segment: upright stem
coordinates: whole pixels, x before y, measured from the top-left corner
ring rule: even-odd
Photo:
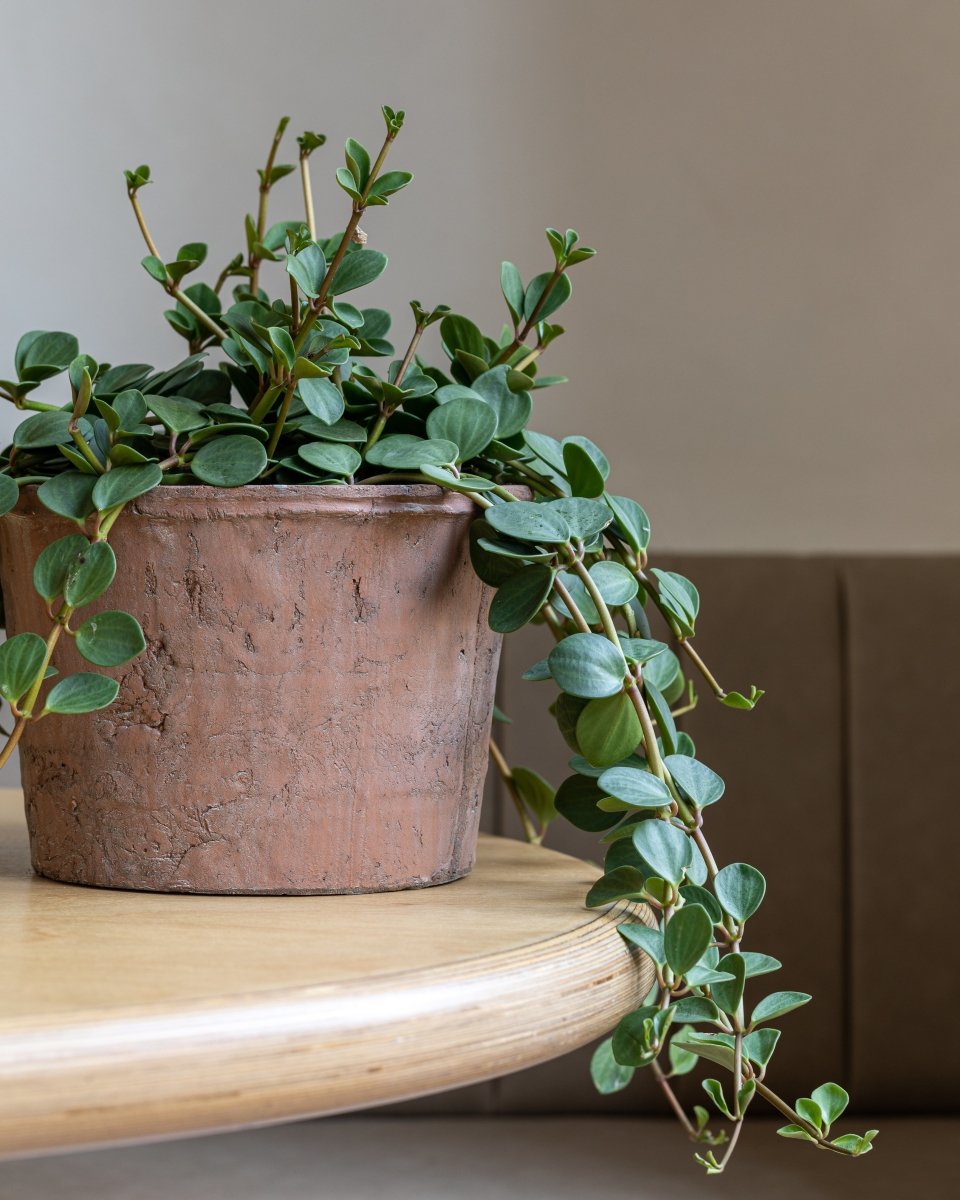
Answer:
[[[288,122],[288,118],[283,118],[278,126],[273,139],[260,185],[256,237],[257,243],[262,243],[265,232],[271,186],[270,178],[281,141]],[[251,270],[250,289],[254,296],[257,294],[260,264],[262,260],[251,250],[248,263]]]
[[[525,841],[532,844],[539,844],[541,840],[532,823],[520,796],[511,768],[496,743],[491,736],[489,743],[489,752],[499,774],[511,797],[524,830]]]
[[[285,391],[276,421],[267,448],[268,458],[273,458],[291,405],[293,395],[296,385],[296,379],[291,379]]]
[[[498,354],[491,365],[495,366],[508,361],[513,354],[524,344],[526,338],[537,323],[541,312],[549,296],[563,272],[564,268],[558,265],[555,269],[547,283],[542,294],[529,318],[524,324],[512,342]]]
[[[311,240],[316,242],[316,230],[309,165],[309,155],[301,153],[300,158],[300,167],[306,220]]]

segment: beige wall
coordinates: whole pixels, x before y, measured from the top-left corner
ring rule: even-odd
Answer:
[[[542,225],[572,223],[601,251],[595,263],[581,268],[552,364],[573,382],[541,400],[539,424],[551,433],[590,432],[610,450],[618,489],[634,493],[650,509],[658,542],[680,549],[942,549],[960,546],[956,499],[958,322],[960,312],[960,2],[923,0],[412,0],[401,3],[93,0],[89,3],[4,1],[0,113],[6,180],[2,195],[0,376],[8,372],[18,332],[35,326],[75,329],[87,350],[103,358],[168,360],[180,347],[159,316],[163,298],[137,264],[142,252],[124,199],[120,169],[147,158],[158,180],[145,197],[161,248],[207,237],[218,259],[239,248],[242,213],[253,204],[254,170],[278,113],[329,133],[334,145],[316,159],[323,222],[333,227],[344,207],[330,180],[344,135],[377,138],[380,101],[406,106],[411,118],[394,157],[417,174],[415,187],[366,222],[372,239],[393,257],[379,297],[400,309],[414,295],[500,321],[497,264],[509,256],[530,276],[545,262]]]

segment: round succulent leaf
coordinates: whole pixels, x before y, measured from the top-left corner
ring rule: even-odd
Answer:
[[[627,604],[637,595],[639,586],[637,580],[629,570],[621,564],[613,561],[602,561],[594,564],[588,572],[607,606],[617,607]]]
[[[495,506],[485,511],[485,519],[493,528],[507,537],[522,542],[547,545],[564,544],[570,540],[570,528],[564,516],[549,503],[537,503],[530,501],[512,501]]]
[[[625,899],[640,899],[645,885],[644,876],[635,868],[626,865],[604,875],[589,889],[585,902],[587,908],[601,907]]]
[[[489,548],[492,544],[487,536],[493,532],[485,521],[477,520],[470,525],[469,546],[471,563],[475,572],[481,581],[494,588],[499,588],[503,582],[523,567],[522,561],[514,557],[501,554]]]
[[[558,812],[577,828],[589,832],[604,832],[617,825],[620,819],[620,813],[610,814],[597,809],[597,804],[604,794],[598,787],[595,780],[575,773],[562,782],[556,793],[555,804]]]
[[[365,454],[367,462],[394,470],[416,470],[422,465],[446,466],[456,461],[458,449],[454,443],[440,439],[423,439],[411,434],[392,434],[375,443]]]
[[[286,270],[294,279],[302,293],[311,298],[316,298],[319,294],[320,288],[327,269],[325,257],[321,248],[316,242],[310,242],[294,255],[289,255],[286,260]]]
[[[330,296],[338,296],[366,285],[380,276],[387,267],[388,259],[382,252],[370,249],[361,249],[348,252],[338,268],[329,289]]]
[[[181,433],[199,429],[211,423],[211,418],[202,405],[193,400],[182,397],[147,395],[143,397],[147,407],[163,424],[170,432]]]
[[[738,953],[731,953],[723,956],[718,963],[718,971],[733,976],[731,979],[714,982],[711,986],[712,998],[722,1010],[732,1016],[736,1013],[742,1001],[746,975],[746,967],[742,955]]]
[[[663,933],[658,929],[654,929],[641,922],[619,924],[618,931],[625,939],[638,946],[659,966],[663,966],[666,962]]]
[[[19,499],[19,484],[7,474],[0,474],[0,517],[15,507]]]
[[[612,696],[622,691],[626,673],[626,664],[620,649],[602,635],[591,633],[578,633],[567,636],[552,649],[548,657],[551,674],[561,689],[572,696],[589,699]]]
[[[579,577],[570,572],[560,572],[557,577],[557,582],[562,585],[568,594],[573,605],[579,612],[588,625],[595,626],[601,624],[601,619],[592,597]],[[573,613],[565,601],[558,596],[554,602],[555,609],[563,616],[572,619]]]
[[[692,839],[685,833],[667,821],[657,820],[647,820],[639,823],[633,832],[632,837],[635,847],[649,868],[649,873],[678,886],[692,860]]]
[[[456,475],[449,469],[424,463],[420,465],[419,471],[426,479],[450,490],[463,493],[481,492],[491,490],[497,486],[493,481],[470,473],[463,473]]]
[[[751,1013],[750,1022],[751,1026],[776,1019],[808,1003],[813,998],[810,994],[794,991],[780,991],[768,995],[757,1004]],[[725,960],[721,960],[721,965],[725,970],[730,968],[723,965]]]
[[[686,905],[698,905],[706,911],[713,924],[720,926],[723,922],[723,912],[716,898],[705,888],[699,884],[687,883],[680,890],[680,897]]]
[[[653,1053],[650,1042],[654,1034],[652,1023],[659,1009],[652,1006],[645,1006],[623,1016],[612,1035],[612,1052],[617,1062],[624,1066],[640,1067],[652,1061]]]
[[[38,381],[66,370],[79,353],[79,344],[75,336],[64,332],[35,330],[24,334],[19,340],[15,353],[15,369],[19,380]]]
[[[319,376],[301,378],[297,384],[295,392],[311,415],[327,425],[333,425],[343,415],[345,408],[344,398],[339,388],[327,378]]]
[[[513,767],[512,772],[513,781],[522,801],[535,816],[542,826],[548,824],[558,816],[555,806],[555,789],[537,772],[525,767]]]
[[[603,772],[598,781],[600,787],[605,793],[618,799],[632,808],[649,809],[668,807],[674,802],[672,795],[666,784],[658,777],[643,768],[614,766]]]
[[[549,596],[553,586],[554,570],[545,564],[534,563],[511,575],[499,588],[491,604],[488,620],[491,629],[500,633],[509,633],[523,627],[536,616]]]
[[[576,738],[583,754],[594,767],[608,767],[620,761],[634,750],[642,739],[642,727],[630,698],[621,691],[613,696],[591,699],[581,712],[576,724]]]
[[[267,465],[268,459],[266,449],[258,439],[247,434],[228,434],[205,442],[193,457],[190,464],[192,474],[203,482],[213,486],[234,487],[250,483],[260,475]]]
[[[322,472],[344,477],[354,475],[362,463],[361,454],[351,446],[340,443],[317,442],[308,443],[299,447],[297,452],[298,456],[311,466]]]
[[[530,321],[536,313],[537,321],[544,320],[568,300],[572,292],[572,284],[566,273],[558,276],[551,272],[539,274],[530,282],[525,290],[523,315],[525,320]],[[541,303],[544,293],[548,293]]]
[[[725,785],[721,777],[704,764],[689,756],[676,754],[665,757],[664,763],[674,780],[687,798],[701,808],[717,802],[724,795]]]
[[[39,449],[52,447],[72,441],[69,427],[72,420],[72,413],[68,411],[53,411],[33,414],[27,418],[13,431],[13,446],[22,449]],[[85,421],[86,428],[85,436],[89,435],[91,428]]]
[[[595,1050],[591,1060],[591,1077],[597,1092],[606,1095],[621,1091],[630,1084],[636,1068],[620,1065],[614,1056],[612,1046],[612,1038],[606,1038]]]
[[[777,971],[782,968],[782,963],[774,957],[759,952],[747,951],[741,951],[746,965],[746,977],[750,978]]]
[[[605,483],[605,478],[591,456],[585,448],[573,439],[566,439],[562,444],[564,471],[574,495],[592,499],[603,495]]]
[[[621,634],[620,641],[624,654],[629,662],[644,664],[670,650],[665,643],[655,640],[639,638],[631,638]]]
[[[0,644],[0,696],[10,703],[16,703],[29,689],[34,683],[46,657],[46,643],[38,634],[28,632],[15,635]]]
[[[98,477],[92,491],[91,498],[95,507],[101,512],[134,499],[158,486],[163,481],[163,472],[157,463],[150,463],[141,465],[119,466]]]
[[[707,997],[688,996],[675,1003],[673,1007],[675,1020],[687,1023],[712,1022],[717,1020],[719,1010],[716,1005]]]
[[[106,676],[93,673],[79,673],[65,677],[49,691],[42,713],[78,714],[94,711],[107,707],[115,700],[119,690],[118,682]]]
[[[235,433],[245,433],[255,437],[265,443],[269,440],[269,433],[265,427],[240,420],[226,421],[200,429],[191,434],[191,445],[196,447],[213,438],[220,437]]]
[[[845,1089],[835,1083],[828,1082],[813,1090],[810,1097],[819,1108],[825,1124],[828,1129],[844,1112],[849,1102],[849,1095]]]
[[[779,1030],[768,1028],[764,1028],[752,1032],[744,1036],[742,1044],[743,1052],[750,1061],[761,1067],[766,1066],[772,1057],[778,1041],[781,1035]]]
[[[90,603],[104,593],[113,581],[116,573],[116,558],[112,548],[105,540],[91,543],[77,556],[66,572],[63,587],[63,596],[67,605],[78,608]]]
[[[439,406],[428,416],[426,424],[427,434],[432,438],[447,440],[457,445],[459,449],[458,462],[467,461],[473,458],[487,447],[497,431],[497,415],[484,400],[459,397]]]
[[[91,663],[103,667],[116,667],[136,657],[145,649],[146,644],[141,625],[132,615],[123,611],[113,610],[99,613],[86,619],[76,630],[76,647],[80,654]]]
[[[67,471],[43,482],[38,489],[37,496],[47,509],[80,524],[95,510],[92,494],[99,476],[75,471]]]
[[[713,925],[705,910],[697,904],[677,909],[666,923],[664,931],[664,948],[668,964],[677,976],[681,977],[698,962],[713,939]]]
[[[479,374],[472,380],[471,387],[493,410],[497,417],[497,439],[504,440],[523,431],[532,414],[532,400],[527,390],[517,392],[511,389],[508,382],[509,369],[504,363]]]
[[[723,909],[738,923],[742,923],[755,913],[764,898],[766,883],[763,875],[756,868],[744,863],[733,863],[721,868],[714,881],[714,891]]]
[[[663,650],[645,663],[643,670],[643,677],[645,684],[650,683],[660,692],[666,694],[675,692],[679,680],[681,692],[683,686],[681,665],[677,656],[669,647],[663,646]]]
[[[33,571],[33,585],[38,594],[48,603],[62,594],[68,574],[77,565],[81,555],[85,554],[90,547],[89,539],[80,534],[71,534],[57,540],[44,548],[38,556]]]
[[[645,551],[649,545],[651,532],[650,521],[644,509],[635,501],[629,498],[606,493],[603,498],[616,520],[618,529],[629,546],[636,552]]]
[[[611,524],[611,513],[601,502],[580,497],[564,497],[549,502],[551,510],[561,515],[567,522],[571,536],[589,545],[595,542],[601,532]]]

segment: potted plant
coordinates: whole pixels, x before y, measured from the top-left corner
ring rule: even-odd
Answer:
[[[63,881],[158,890],[320,892],[423,886],[460,877],[472,863],[501,635],[540,621],[555,644],[523,677],[558,686],[551,709],[573,759],[558,791],[489,748],[533,842],[558,815],[604,837],[604,872],[585,900],[594,907],[628,898],[651,906],[658,928],[626,921],[620,932],[656,965],[657,984],[644,1006],[623,1018],[593,1057],[593,1078],[602,1092],[623,1088],[639,1067],[652,1069],[711,1174],[723,1170],[757,1095],[787,1116],[781,1133],[851,1157],[869,1151],[875,1131],[837,1136],[831,1127],[848,1102],[844,1089],[828,1082],[790,1107],[765,1081],[780,1032],[769,1025],[811,997],[777,990],[745,1008],[745,983],[780,967],[772,957],[743,949],[744,928],[764,897],[764,876],[747,863],[716,864],[704,832],[704,814],[725,789],[675,722],[674,706],[693,693],[680,664],[689,661],[723,705],[750,710],[762,694],[724,691],[692,646],[700,598],[690,580],[648,564],[649,522],[639,503],[607,491],[608,460],[588,438],[556,440],[529,429],[535,390],[561,381],[538,373],[542,354],[564,330],[550,320],[571,295],[570,269],[594,255],[574,231],[547,230],[553,264],[526,284],[510,262],[500,268],[508,321],[494,338],[451,309],[411,302],[412,332],[396,358],[387,313],[346,298],[384,272],[387,256],[369,246],[359,222],[411,182],[410,173],[385,167],[405,114],[384,107],[385,137],[375,157],[351,138],[336,180],[351,202],[344,230],[317,235],[309,163],[326,138],[308,131],[298,139],[304,217],[268,222],[273,186],[298,167],[276,161],[288,119],[280,121],[260,177],[258,213],[245,218],[246,246],[210,283],[187,281],[207,259],[201,242],[161,255],[140,204],[148,167],[125,172],[128,196],[148,250],[142,265],[173,301],[165,319],[187,343],[188,357],[170,369],[97,363],[67,333],[28,332],[0,392],[26,414],[0,467],[0,564],[10,638],[0,647],[0,692],[14,719],[0,763],[20,744],[34,868]],[[706,1107],[686,1115],[668,1081],[705,1060],[729,1078],[703,1082],[712,1105],[733,1128],[713,1134]],[[70,399],[38,400],[39,384],[66,374]],[[446,363],[433,366],[420,339],[436,325]],[[282,284],[276,300],[262,286],[268,263]]]

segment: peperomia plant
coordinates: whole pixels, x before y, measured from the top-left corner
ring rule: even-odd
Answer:
[[[637,1068],[650,1068],[711,1174],[725,1169],[751,1103],[759,1096],[787,1117],[780,1133],[850,1157],[868,1152],[876,1132],[835,1134],[832,1127],[848,1103],[843,1088],[827,1082],[790,1106],[766,1081],[780,1032],[772,1024],[811,998],[800,991],[774,991],[746,1005],[746,984],[781,968],[775,957],[742,948],[747,927],[765,894],[764,876],[745,862],[718,866],[705,835],[704,816],[724,793],[724,781],[702,761],[675,719],[697,701],[680,661],[689,661],[721,704],[750,710],[762,694],[725,691],[693,648],[700,597],[689,579],[649,564],[650,521],[636,500],[607,492],[608,460],[589,439],[577,435],[559,441],[529,429],[534,391],[564,381],[538,373],[543,351],[565,331],[550,320],[571,295],[570,269],[594,255],[573,230],[547,230],[553,265],[526,283],[511,262],[500,269],[509,320],[494,338],[448,308],[411,302],[412,330],[401,354],[395,357],[389,313],[346,298],[382,274],[388,257],[368,244],[359,224],[369,209],[386,204],[413,176],[384,166],[405,114],[384,107],[385,137],[375,157],[351,138],[336,179],[350,201],[350,218],[334,236],[317,236],[309,160],[326,138],[310,131],[297,139],[305,218],[267,222],[273,185],[298,167],[276,162],[287,119],[280,121],[260,176],[258,210],[245,219],[246,245],[210,283],[187,281],[206,263],[207,245],[189,242],[169,258],[155,243],[140,203],[149,167],[126,171],[127,194],[148,250],[142,265],[172,300],[165,319],[186,342],[189,356],[169,370],[97,363],[68,333],[28,332],[16,347],[14,380],[0,382],[0,394],[29,415],[17,428],[0,468],[0,512],[10,511],[25,485],[78,530],[43,549],[32,582],[48,607],[49,628],[12,637],[0,647],[0,691],[14,718],[0,761],[6,762],[28,724],[54,713],[84,713],[112,704],[118,683],[93,670],[54,680],[56,646],[66,636],[93,667],[118,667],[144,650],[144,632],[131,614],[108,610],[75,622],[75,615],[104,594],[117,571],[108,535],[127,504],[155,487],[424,482],[467,494],[481,511],[471,530],[471,555],[476,573],[495,590],[488,620],[503,634],[538,621],[554,639],[553,648],[523,676],[558,686],[551,710],[572,753],[571,773],[556,791],[532,770],[510,768],[494,742],[490,750],[530,841],[538,842],[557,815],[604,839],[604,873],[586,897],[589,907],[634,900],[648,905],[657,927],[628,919],[619,932],[654,962],[657,982],[642,1007],[624,1017],[593,1057],[593,1080],[603,1093],[626,1087]],[[705,1094],[732,1131],[713,1133],[705,1106],[686,1114],[669,1082],[702,1061],[719,1066],[726,1080],[704,1079]],[[66,402],[36,399],[39,385],[65,372],[70,394]],[[423,358],[421,338],[435,325],[447,360],[442,369]],[[282,295],[271,299],[260,278],[269,264],[280,275]]]

